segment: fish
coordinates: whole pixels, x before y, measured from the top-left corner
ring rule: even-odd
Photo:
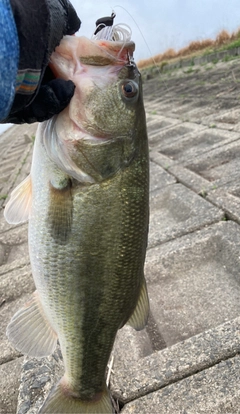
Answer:
[[[117,332],[127,323],[137,330],[143,329],[147,322],[149,311],[149,302],[144,272],[144,265],[147,245],[149,214],[149,164],[148,143],[141,77],[133,57],[135,44],[131,41],[96,39],[66,35],[51,57],[51,69],[57,77],[72,80],[76,86],[73,98],[67,108],[49,120],[39,124],[35,140],[30,175],[13,191],[4,211],[5,218],[9,223],[16,224],[28,221],[28,239],[31,267],[36,289],[31,298],[12,318],[7,328],[7,336],[15,348],[24,354],[34,357],[45,357],[53,353],[59,340],[65,370],[64,376],[53,387],[40,409],[40,413],[113,413],[110,392],[106,384],[106,370]]]

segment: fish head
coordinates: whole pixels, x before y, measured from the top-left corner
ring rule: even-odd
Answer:
[[[145,117],[142,94],[141,76],[133,59],[135,45],[132,41],[126,43],[102,40],[94,41],[84,37],[66,36],[51,57],[51,67],[56,76],[65,79],[71,79],[76,86],[74,95],[68,107],[50,122],[51,138],[44,141],[50,155],[62,170],[67,168],[69,174],[80,181],[93,182],[103,181],[129,165],[136,153],[142,136],[146,136]],[[83,174],[79,175],[79,169]]]

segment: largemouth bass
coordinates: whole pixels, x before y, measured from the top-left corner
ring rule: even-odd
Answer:
[[[6,220],[14,224],[29,220],[29,248],[32,272],[37,289],[32,298],[12,319],[7,330],[8,338],[19,351],[30,356],[42,357],[52,354],[59,339],[66,373],[50,393],[41,409],[40,413],[112,413],[113,409],[105,380],[105,372],[117,331],[127,323],[139,331],[146,325],[149,305],[143,270],[147,243],[148,223],[148,207],[149,167],[147,134],[140,75],[133,60],[134,42],[97,40],[93,41],[83,37],[66,37],[54,53],[51,60],[52,70],[61,78],[73,80],[76,86],[75,92],[70,104],[62,113],[39,126],[35,142],[30,176],[14,190],[5,209]]]

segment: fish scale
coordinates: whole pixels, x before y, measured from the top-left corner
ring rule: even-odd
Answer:
[[[121,49],[121,56],[126,56],[126,61],[109,60],[109,52],[105,58],[96,56],[104,51],[85,38],[68,37],[60,45],[52,59],[56,72],[61,69],[61,76],[68,78],[70,72],[76,85],[75,93],[69,105],[60,115],[40,125],[36,136],[30,177],[14,191],[5,211],[5,217],[11,222],[19,222],[27,218],[29,222],[29,250],[33,276],[37,290],[28,304],[13,317],[8,327],[8,337],[21,352],[37,357],[51,354],[59,340],[66,373],[57,385],[52,389],[39,413],[111,413],[113,409],[105,381],[106,369],[117,331],[126,323],[138,330],[144,327],[148,316],[149,306],[143,270],[146,252],[149,214],[149,164],[145,114],[142,97],[141,78],[135,64],[129,62],[129,56],[134,48],[132,43],[104,42],[104,49],[117,54]],[[74,56],[81,56],[87,48],[93,53],[84,57],[84,65],[74,61]],[[70,53],[64,73],[66,53]]]
[[[95,205],[97,199],[103,213],[108,217],[105,230],[103,237],[102,222],[103,217],[99,218],[99,208],[93,210],[94,220],[89,218],[89,210],[86,203],[84,207],[85,214],[79,214],[78,210],[82,211],[82,206],[79,201],[74,209],[73,228],[76,219],[78,226],[83,230],[81,223],[87,220],[90,222],[90,227],[85,230],[88,236],[94,221],[101,221],[100,236],[107,241],[102,243],[102,256],[99,255],[98,229],[95,230],[91,238],[97,240],[97,245],[90,240],[87,245],[81,243],[82,233],[81,237],[69,242],[74,253],[65,250],[64,246],[60,246],[51,239],[51,233],[49,232],[50,239],[47,244],[45,233],[43,243],[39,238],[38,231],[39,225],[35,228],[38,250],[34,252],[34,256],[46,257],[46,262],[50,252],[54,251],[58,252],[58,271],[56,276],[51,277],[53,267],[51,261],[46,267],[45,272],[47,277],[51,282],[44,290],[55,292],[58,285],[61,286],[61,290],[66,293],[72,278],[66,280],[66,275],[72,274],[73,270],[71,265],[66,267],[66,255],[76,257],[80,256],[79,263],[76,267],[76,272],[80,274],[89,273],[89,268],[93,267],[93,274],[87,282],[88,286],[84,286],[85,295],[87,299],[89,311],[87,311],[86,326],[78,335],[82,338],[86,338],[86,331],[91,336],[91,328],[96,329],[96,322],[93,318],[91,308],[95,304],[96,320],[99,316],[99,308],[98,302],[103,303],[106,308],[105,314],[108,315],[110,310],[122,308],[125,309],[126,303],[121,298],[124,287],[129,293],[132,299],[132,290],[136,290],[136,299],[138,296],[136,282],[130,275],[141,271],[142,267],[142,263],[139,264],[138,257],[143,255],[145,246],[142,246],[143,237],[139,237],[139,225],[142,223],[142,233],[146,232],[143,213],[147,208],[139,202],[140,209],[132,196],[132,192],[125,191],[122,200],[122,215],[124,219],[122,222],[118,219],[116,224],[114,205],[110,199],[115,198],[112,188],[115,183],[107,186],[103,192],[101,186],[91,186],[88,202]],[[88,379],[96,381],[96,371],[93,376],[90,369],[88,369],[85,377],[79,382],[79,377],[83,378],[81,368],[78,373],[73,374],[73,366],[75,368],[79,350],[74,343],[70,355],[66,355],[64,360],[71,373],[72,377],[76,377],[76,383],[88,384]],[[76,290],[81,290],[82,279],[75,279],[76,285],[71,287],[68,296],[56,295],[56,298],[52,297],[52,301],[58,305],[55,311],[58,315],[63,313],[59,309],[61,303],[66,318],[67,313],[66,308],[72,319],[72,310],[69,306],[69,299],[74,303],[73,295]],[[97,297],[101,294],[97,285],[97,293],[90,295],[91,287],[91,282],[95,285],[102,284],[106,278],[110,292],[110,296],[106,291],[107,298],[112,298],[109,304],[105,299]],[[99,366],[99,361],[94,361],[91,349],[87,341],[87,347],[80,353],[87,366],[89,359],[93,365]],[[100,382],[99,386],[101,389],[106,363],[100,353],[100,362],[102,361],[102,368],[99,372]],[[129,178],[128,170],[126,171],[128,188],[131,183],[130,179],[137,179],[140,186],[140,192],[142,192],[141,182],[139,183],[138,176]],[[107,344],[104,340],[104,346],[110,348],[106,351],[107,359],[112,347],[113,340]],[[34,232],[33,225],[36,222],[32,216],[29,225],[29,233]],[[107,204],[111,204],[111,214],[113,217],[112,223],[109,216],[106,212]],[[71,325],[67,319],[62,329],[66,333]],[[81,307],[78,311],[74,304],[74,313],[79,321],[78,312],[81,312]],[[31,244],[35,244],[34,235],[31,234],[30,238]],[[116,206],[118,214],[121,207],[117,201]],[[117,327],[123,323],[125,318],[117,322]],[[122,185],[124,186],[124,177],[119,176]],[[41,289],[36,280],[36,287],[40,293]],[[45,246],[49,246],[51,243],[51,249],[44,250]],[[99,330],[102,331],[105,324],[99,326]],[[61,347],[63,354],[67,353],[62,345]],[[116,335],[116,322],[113,330]],[[77,355],[72,357],[73,349]],[[127,311],[127,316],[131,315],[131,311]],[[138,227],[138,231],[136,235],[136,225]],[[114,240],[110,232],[115,235]],[[90,385],[87,385],[87,389],[91,389]],[[112,261],[109,267],[108,260]],[[111,285],[111,276],[114,282]],[[124,240],[119,243],[119,238]],[[42,276],[39,283],[42,284]],[[79,303],[78,297],[75,303]],[[110,335],[114,340],[114,334]],[[101,270],[106,268],[105,273]],[[115,236],[121,231],[118,237]],[[43,250],[39,248],[43,245]],[[76,338],[76,343],[80,339]],[[69,363],[69,359],[74,361]],[[94,257],[97,259],[95,264]],[[137,237],[137,246],[135,241]],[[117,255],[118,248],[120,251]],[[54,330],[58,331],[59,327]],[[76,337],[76,330],[74,334]],[[134,309],[134,303],[132,305]]]
[[[87,366],[89,360],[94,367],[94,376],[89,367],[83,379],[81,365],[78,357],[79,349],[74,342],[69,355],[64,345],[60,341],[66,367],[70,367],[71,376],[76,379],[76,383],[87,384],[87,389],[91,389],[89,381],[97,382],[101,390],[106,364],[106,360],[110,354],[116,331],[126,320],[133,311],[135,303],[131,303],[131,307],[125,316],[123,312],[129,300],[123,300],[122,295],[123,288],[128,292],[131,300],[134,289],[136,300],[138,296],[139,282],[131,276],[142,271],[142,260],[139,264],[139,256],[144,259],[145,244],[144,239],[146,228],[144,214],[147,210],[147,199],[142,189],[142,184],[138,177],[143,175],[134,170],[134,174],[127,168],[124,173],[118,174],[113,181],[103,185],[91,185],[88,191],[84,190],[84,211],[80,202],[81,188],[74,188],[74,192],[77,199],[73,209],[73,229],[77,221],[81,234],[75,232],[69,236],[68,242],[71,247],[70,251],[52,239],[50,230],[45,226],[46,232],[42,241],[39,237],[38,228],[42,226],[36,221],[33,212],[29,224],[30,256],[45,258],[45,272],[47,280],[43,291],[58,292],[57,286],[60,286],[65,295],[52,296],[52,302],[58,304],[54,311],[58,315],[70,316],[61,327],[67,337],[72,323],[76,325],[83,307],[87,317],[82,316],[84,326],[78,332],[80,338],[76,337],[76,330],[74,330],[75,342],[79,343],[81,338],[85,338],[87,342],[86,348],[82,347],[80,353]],[[86,333],[91,336],[91,329],[96,329],[96,322],[101,314],[99,306],[104,303],[106,319],[110,311],[117,310],[117,320],[114,325],[114,332],[109,336],[113,339],[108,343],[104,342],[106,357],[101,354],[99,356],[100,361],[94,361],[91,348],[90,349]],[[99,285],[108,283],[106,298],[100,298]],[[84,298],[74,300],[74,292],[84,290],[84,295],[87,299],[87,303],[83,304]],[[73,278],[74,269],[79,275],[87,273],[89,279],[85,281],[86,286],[82,286],[83,278]],[[66,263],[66,256],[75,257],[75,265]],[[35,280],[37,289],[41,292],[42,276],[41,272],[41,280]],[[94,231],[88,243],[80,239],[88,237],[94,225]],[[102,368],[99,372],[99,380],[96,375],[95,366],[99,366],[102,361]],[[45,204],[43,211],[42,221],[44,222],[48,213]],[[51,259],[52,251],[59,258],[52,264]],[[136,198],[140,200],[136,204],[131,188],[135,188]],[[105,323],[101,323],[98,330],[104,332]],[[141,200],[141,192],[146,199],[144,205]],[[88,208],[88,203],[97,207],[92,210]],[[55,275],[55,262],[58,262],[58,271]],[[70,299],[73,303],[74,313],[69,305]],[[31,245],[36,245],[35,252],[31,252]],[[73,373],[76,369],[76,359],[79,365],[77,373]],[[39,187],[45,188],[45,183],[39,182]],[[91,309],[95,305],[95,320]],[[91,292],[97,284],[97,292]],[[140,195],[136,190],[136,181],[138,186]],[[122,195],[121,189],[122,185],[125,189]],[[122,208],[122,221],[119,216]],[[37,211],[39,221],[39,203]],[[116,212],[119,219],[116,222]],[[98,255],[101,247],[102,254]],[[39,188],[36,188],[35,192],[39,192]],[[120,308],[123,314],[119,315]],[[77,309],[78,304],[83,305]],[[69,286],[74,281],[75,285]],[[62,325],[63,319],[59,318]],[[99,215],[99,209],[103,214]],[[101,225],[96,227],[97,222]],[[54,329],[59,332],[58,327]],[[88,225],[83,226],[87,221]],[[46,301],[43,296],[42,301]],[[142,229],[138,226],[142,225]]]

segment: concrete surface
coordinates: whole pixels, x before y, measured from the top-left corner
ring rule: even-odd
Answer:
[[[151,311],[148,324],[142,332],[136,332],[127,325],[118,332],[113,353],[113,368],[110,380],[110,385],[113,397],[119,404],[119,410],[125,413],[196,414],[200,413],[233,414],[240,413],[240,359],[240,185],[240,113],[239,102],[240,60],[234,60],[215,64],[208,61],[198,66],[189,66],[159,74],[153,71],[144,83],[144,92],[149,138],[151,165],[150,226],[149,243],[145,268],[151,307]],[[10,318],[21,305],[28,300],[34,288],[31,276],[27,246],[27,225],[11,227],[3,219],[3,208],[0,213],[0,407],[0,414],[35,414],[52,386],[62,374],[63,366],[59,349],[52,357],[38,360],[25,358],[13,349],[6,339],[5,330]],[[29,172],[32,148],[32,137],[37,129],[34,125],[13,127],[0,136],[1,153],[0,158],[0,202],[3,207],[10,192]]]
[[[164,389],[154,392],[126,405],[122,411],[126,414],[135,413],[149,414],[150,413],[164,413],[168,414],[177,413],[186,413],[190,414],[203,413],[240,413],[239,402],[240,395],[239,388],[239,382],[240,356],[235,357],[219,363],[190,377],[164,388]]]

